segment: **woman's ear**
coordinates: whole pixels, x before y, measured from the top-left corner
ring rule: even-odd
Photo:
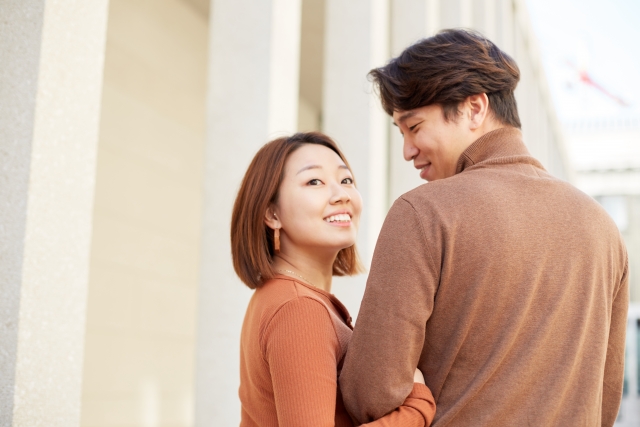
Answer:
[[[273,210],[273,206],[269,206],[266,210],[264,219],[267,226],[273,229],[278,229],[282,227],[281,223],[274,209]]]

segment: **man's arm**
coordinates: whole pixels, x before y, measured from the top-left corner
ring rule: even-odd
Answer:
[[[629,301],[629,288],[628,259],[625,266],[621,282],[617,292],[614,296],[612,308],[610,330],[605,366],[603,385],[602,412],[602,420],[601,425],[604,427],[610,427],[614,425],[620,406],[622,395],[624,372],[625,340],[626,334],[627,316]]]
[[[374,255],[365,293],[340,378],[340,385],[346,408],[354,419],[360,423],[367,423],[383,416],[401,405],[412,389],[414,372],[423,348],[426,323],[432,312],[434,299],[439,279],[439,243],[428,237],[418,216],[411,204],[401,197],[391,208],[380,234]],[[432,252],[438,253],[437,257],[432,256]]]

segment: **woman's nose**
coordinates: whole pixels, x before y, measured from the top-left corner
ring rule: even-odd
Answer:
[[[333,194],[332,193],[331,203],[346,202],[350,201],[351,199],[348,193],[345,188],[343,188],[340,184],[336,184],[332,186]]]

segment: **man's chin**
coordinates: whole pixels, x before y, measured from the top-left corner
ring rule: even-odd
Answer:
[[[421,169],[419,174],[420,178],[427,181],[431,181],[435,179],[434,175],[433,177],[433,172],[432,165],[430,164]]]
[[[430,170],[426,171],[423,170],[420,174],[420,178],[428,182],[432,182],[443,178],[445,177],[439,176],[435,172],[435,170],[431,170],[431,168],[429,167]]]

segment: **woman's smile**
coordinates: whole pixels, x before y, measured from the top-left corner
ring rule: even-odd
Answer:
[[[351,218],[351,214],[347,212],[335,213],[328,216],[324,218],[324,221],[333,226],[344,227],[348,227],[352,225]]]

